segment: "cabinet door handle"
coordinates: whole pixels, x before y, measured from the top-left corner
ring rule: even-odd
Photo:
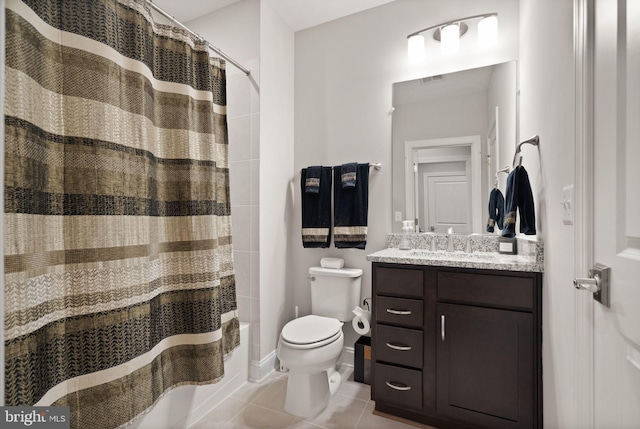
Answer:
[[[396,315],[410,315],[413,313],[409,310],[396,310],[387,308],[386,310],[387,312],[388,313]]]
[[[411,386],[403,385],[396,384],[393,382],[386,381],[386,385],[391,388],[395,390],[402,391],[407,391],[411,389]]]
[[[442,341],[445,341],[445,314],[441,315],[441,335]]]
[[[387,348],[388,347],[395,350],[402,351],[409,351],[413,348],[410,346],[404,346],[392,344],[388,342],[386,344]]]

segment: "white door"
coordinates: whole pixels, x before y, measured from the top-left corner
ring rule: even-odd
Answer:
[[[481,137],[478,135],[447,138],[422,140],[405,142],[405,195],[407,219],[416,219],[416,226],[424,230],[424,220],[419,218],[422,202],[420,190],[422,179],[419,173],[419,165],[426,163],[451,162],[468,157],[467,166],[467,175],[470,179],[470,231],[482,232],[484,205],[481,200],[485,197],[482,192],[482,180],[472,180],[482,176],[482,164],[481,155],[482,151]],[[427,149],[465,148],[469,148],[466,156],[433,156],[429,155],[427,160],[422,158],[421,151]]]
[[[455,233],[467,234],[471,232],[469,215],[470,211],[469,204],[470,188],[468,179],[466,175],[446,175],[436,176],[425,174],[423,177],[426,197],[424,207],[424,212],[426,215],[426,222],[427,230],[438,233],[446,233],[450,227],[454,228]]]
[[[583,298],[591,294],[586,291],[575,291],[583,320],[577,324],[591,328],[577,333],[578,350],[583,349],[585,362],[590,362],[591,370],[576,376],[591,379],[588,393],[578,392],[590,402],[582,407],[584,413],[593,413],[584,419],[585,427],[613,429],[640,428],[640,26],[640,0],[585,0],[577,9],[585,7],[594,18],[594,28],[588,28],[593,37],[593,96],[591,106],[593,114],[593,149],[586,145],[582,179],[587,185],[586,201],[592,196],[593,218],[585,217],[586,236],[593,236],[585,259],[611,267],[610,308]],[[584,371],[589,368],[579,363],[579,367]],[[591,239],[587,238],[584,243],[589,244]],[[591,346],[583,347],[591,341]]]

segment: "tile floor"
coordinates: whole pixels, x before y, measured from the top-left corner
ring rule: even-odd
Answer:
[[[284,428],[301,429],[317,429],[321,428],[332,429],[398,429],[433,428],[420,424],[410,425],[373,414],[374,403],[370,398],[370,386],[353,381],[353,367],[342,366],[339,370],[344,380],[342,385],[325,410],[314,417],[303,419],[285,413],[284,408],[287,380],[287,373],[275,372],[261,383],[247,383],[236,391],[189,429],[251,429],[255,428],[274,429]]]

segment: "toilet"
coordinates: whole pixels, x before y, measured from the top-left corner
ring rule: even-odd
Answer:
[[[332,395],[336,393],[341,383],[341,377],[335,368],[344,346],[343,322],[350,321],[353,317],[352,309],[359,304],[362,269],[310,267],[309,272],[311,288],[312,314],[292,320],[283,327],[277,348],[277,356],[282,367],[289,369],[285,405],[284,409],[287,413],[301,417],[310,417],[317,414],[326,408]]]

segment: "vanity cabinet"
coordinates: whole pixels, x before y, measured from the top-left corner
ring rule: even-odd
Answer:
[[[372,395],[378,411],[421,422],[443,429],[480,428],[503,429],[542,428],[541,313],[541,273],[518,272],[381,263],[374,262],[373,266]]]
[[[380,401],[414,410],[421,410],[423,401],[423,379],[422,372],[425,346],[424,339],[424,270],[385,266],[377,268],[376,275],[378,282],[378,294],[374,300],[374,311],[376,323],[373,328],[377,343],[375,352],[373,374],[380,374],[374,381],[372,388],[376,392]]]

